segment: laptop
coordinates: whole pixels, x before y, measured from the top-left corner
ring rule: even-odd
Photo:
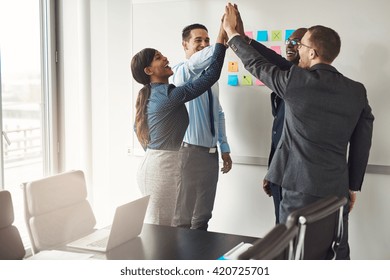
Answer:
[[[105,228],[99,229],[88,235],[67,244],[68,247],[96,251],[105,252],[136,237],[141,233],[150,195],[148,195],[141,198],[117,207],[111,228]]]

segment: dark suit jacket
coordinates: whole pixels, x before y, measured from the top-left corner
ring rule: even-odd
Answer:
[[[277,66],[269,62],[238,35],[230,40],[228,44],[242,61],[246,69],[270,88],[285,101],[285,124],[280,141],[267,175],[266,179],[287,189],[321,197],[332,195],[347,196],[349,187],[352,190],[360,190],[363,180],[370,150],[374,117],[369,106],[364,86],[345,77],[332,66],[327,64],[318,64],[307,70],[294,65],[287,71],[280,70]]]
[[[275,92],[272,92],[270,98],[271,96],[271,102],[272,114],[274,118],[272,128],[271,147],[269,156],[268,165],[270,165],[278,144],[281,137],[282,132],[284,123],[285,107],[283,99],[277,96]],[[256,41],[252,40],[250,44],[263,56],[270,62],[276,65],[282,70],[289,70],[293,63],[284,58],[271,49]]]
[[[271,92],[271,102],[272,114],[274,118],[272,126],[272,136],[271,147],[269,157],[269,165],[271,163],[281,137],[283,129],[284,124],[285,106],[283,99],[282,99],[278,96],[277,96],[275,92]]]

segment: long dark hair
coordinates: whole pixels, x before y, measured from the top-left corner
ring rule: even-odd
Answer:
[[[139,83],[145,86],[139,91],[138,96],[136,102],[136,115],[135,122],[136,134],[139,141],[143,148],[146,149],[149,141],[149,130],[147,122],[147,111],[146,107],[150,96],[151,91],[150,84],[150,76],[145,73],[144,69],[149,66],[150,66],[157,51],[157,50],[150,48],[145,48],[133,56],[131,63],[131,69],[133,78]]]

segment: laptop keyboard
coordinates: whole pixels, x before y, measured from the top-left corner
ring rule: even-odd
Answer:
[[[86,246],[93,247],[105,248],[108,242],[108,238],[109,238],[108,236],[104,238],[90,243]]]

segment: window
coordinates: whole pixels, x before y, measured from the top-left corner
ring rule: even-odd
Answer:
[[[0,40],[1,44],[0,57],[1,112],[0,116],[2,133],[2,145],[0,177],[1,181],[0,189],[7,189],[11,192],[15,211],[15,224],[21,233],[25,246],[28,247],[29,242],[25,227],[23,212],[23,200],[21,183],[40,178],[51,173],[55,165],[53,147],[55,131],[54,132],[53,113],[55,109],[53,99],[55,85],[53,59],[55,52],[53,47],[54,29],[52,22],[54,11],[54,0],[2,0],[0,6]]]

